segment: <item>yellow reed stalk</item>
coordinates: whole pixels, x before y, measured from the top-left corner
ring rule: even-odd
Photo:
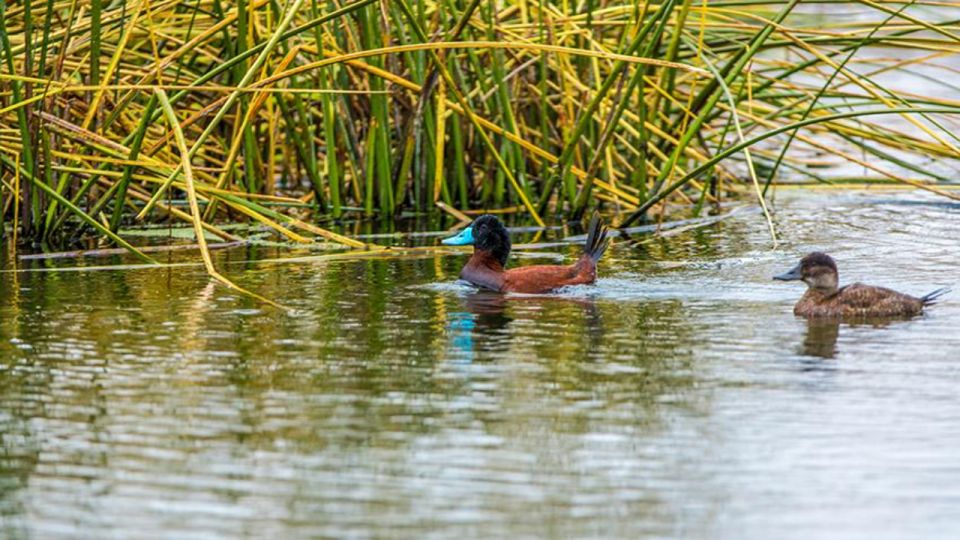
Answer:
[[[550,52],[623,61],[632,64],[645,64],[694,72],[708,77],[710,73],[701,68],[678,62],[670,62],[649,58],[586,50],[577,48],[520,42],[465,41],[463,42],[436,42],[420,43],[386,47],[342,54],[329,58],[302,65],[259,81],[254,86],[266,86],[279,80],[326,66],[380,55],[419,51],[433,51],[464,48],[479,49],[506,49],[529,50],[537,52]]]
[[[215,183],[215,187],[220,188],[224,186],[228,176],[232,169],[232,163],[237,159],[242,142],[242,135],[247,126],[251,123],[266,99],[267,95],[262,89],[257,89],[258,91],[242,121],[235,129],[235,136],[232,141],[228,155],[225,161],[226,166]],[[300,47],[293,47],[283,59],[277,69],[277,71],[281,71],[287,67],[295,58],[300,51]],[[210,215],[209,209],[206,215]]]
[[[144,2],[138,2],[127,26],[122,35],[121,41],[117,46],[106,72],[103,74],[102,81],[109,81],[112,77],[119,63],[121,57],[137,23],[141,13]],[[93,99],[88,108],[87,114],[80,126],[86,130],[90,125],[95,117],[101,101],[106,90],[101,87],[97,91]]]
[[[181,159],[190,209],[196,238],[207,273],[213,278],[232,289],[275,307],[286,310],[287,308],[264,297],[247,290],[235,284],[217,271],[213,263],[206,240],[197,197],[194,185],[192,166],[190,161],[188,148],[178,121],[165,92],[161,89],[157,89],[156,93],[162,109],[169,123],[175,134],[175,139]]]
[[[20,154],[16,153],[14,156],[15,165],[14,176],[14,215],[12,243],[15,249],[18,242],[19,219],[20,183]]]
[[[436,97],[437,102],[436,125],[435,159],[434,176],[434,186],[433,201],[436,202],[439,200],[443,183],[444,151],[445,146],[446,106],[446,90],[445,83],[442,79],[438,81]]]
[[[244,75],[238,85],[246,88],[279,42],[281,36],[287,29],[304,0],[292,0],[283,18],[264,48]],[[188,157],[189,160],[198,152],[204,142],[211,134],[239,97],[239,92],[232,92],[227,98],[223,105],[191,147]],[[166,189],[172,183],[178,172],[174,171],[160,187],[144,208],[138,215],[136,219],[143,219],[152,207],[162,196]]]

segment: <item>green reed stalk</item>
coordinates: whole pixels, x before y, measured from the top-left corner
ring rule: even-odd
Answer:
[[[34,159],[34,153],[27,108],[17,108],[17,118],[21,148],[21,161],[24,165],[24,169],[32,179]],[[0,1],[0,45],[9,74],[15,73],[14,64],[14,55],[10,41],[5,16],[6,2]],[[21,178],[21,195],[24,204],[21,204],[22,220],[21,226],[26,236],[31,231],[34,216],[30,209],[30,201],[35,197],[32,197],[32,190],[26,179]],[[24,98],[23,86],[21,82],[16,80],[11,83],[13,103],[21,102]]]
[[[326,183],[331,205],[331,213],[333,218],[340,218],[342,214],[341,193],[341,174],[338,162],[338,141],[336,135],[335,97],[324,92],[321,96],[321,104],[325,151],[325,171]],[[335,66],[329,66],[321,69],[318,79],[320,89],[334,89]],[[326,48],[320,27],[315,27],[313,32],[314,40],[318,48],[319,55],[322,59]],[[319,8],[316,0],[311,1],[311,15],[313,19],[319,18]]]
[[[800,120],[808,118],[813,109],[833,83],[833,82],[864,44],[872,38],[880,29],[884,27],[903,10],[913,5],[916,0],[911,0],[906,3],[896,12],[891,14],[883,21],[874,27],[868,35],[861,39],[859,43],[850,48],[848,53],[824,83],[814,98],[808,101],[808,105],[802,114]],[[763,194],[765,195],[791,145],[794,141],[798,131],[792,131],[789,135],[772,167],[771,167],[764,185]]]
[[[91,0],[90,15],[90,56],[89,79],[91,87],[100,85],[101,79],[100,75],[101,35],[102,0]],[[92,100],[93,92],[91,92],[87,100]],[[95,123],[90,125],[95,127]]]
[[[960,114],[960,107],[925,107],[923,108],[901,108],[867,111],[855,111],[830,115],[796,122],[776,128],[747,140],[731,146],[718,153],[713,157],[666,187],[643,203],[630,217],[642,215],[654,205],[665,199],[669,194],[705,172],[718,163],[736,153],[782,133],[812,125],[830,122],[842,119],[894,114]]]
[[[497,5],[453,0],[357,1],[342,5],[312,0],[306,10],[274,0],[212,0],[207,3],[30,0],[0,4],[0,155],[21,157],[20,176],[4,164],[0,222],[9,225],[14,206],[24,239],[63,244],[89,231],[108,240],[86,217],[116,233],[146,200],[141,218],[185,220],[182,166],[154,97],[156,86],[169,92],[191,158],[194,187],[206,206],[202,222],[242,216],[298,243],[311,240],[286,228],[358,212],[388,221],[402,211],[435,212],[434,199],[465,210],[522,204],[536,221],[556,202],[556,213],[573,219],[595,206],[644,211],[663,200],[692,212],[751,187],[752,178],[736,178],[744,159],[728,152],[733,135],[739,144],[789,125],[779,146],[768,138],[749,150],[767,186],[779,171],[828,183],[835,173],[811,174],[806,147],[817,148],[817,161],[864,164],[872,177],[945,193],[934,184],[953,179],[919,163],[921,157],[956,165],[960,138],[935,111],[952,105],[945,96],[959,87],[940,71],[945,51],[960,42],[960,24],[932,6],[928,14],[865,0],[876,20],[838,24],[785,15],[794,2],[763,4],[750,0],[619,4],[593,0],[507,0]],[[821,121],[824,116],[877,109],[903,110],[917,130],[868,115]],[[900,73],[936,86],[937,96],[918,85],[906,95],[882,84]],[[316,70],[267,82],[272,75],[332,56],[337,57]],[[632,63],[640,57],[686,63],[691,69]],[[295,199],[313,191],[310,213]],[[152,216],[148,209],[165,199],[171,203]],[[444,49],[401,49],[427,43]],[[716,78],[694,67],[704,65],[720,74]],[[891,54],[864,54],[880,46]],[[561,49],[530,50],[530,44]],[[481,42],[448,47],[453,41]],[[21,194],[12,205],[12,186]]]
[[[377,120],[373,120],[369,131],[368,129],[367,137],[364,149],[365,162],[364,177],[364,211],[366,216],[370,217],[374,215],[374,190],[376,174],[376,157],[375,153],[377,134],[374,128]]]
[[[266,60],[270,53],[279,42],[284,32],[292,21],[295,14],[304,0],[292,0],[287,12],[275,31],[262,50],[259,55],[237,84],[238,88],[244,88],[251,82]],[[226,101],[220,108],[190,149],[189,159],[193,159],[204,143],[240,97],[242,93],[238,90],[230,93]],[[164,192],[182,170],[182,166],[178,165],[176,169],[156,191],[151,199],[141,211],[138,217],[141,218],[147,214],[162,196]]]
[[[449,90],[454,96],[465,114],[471,122],[486,147],[496,161],[500,169],[509,180],[526,208],[538,225],[544,226],[544,223],[520,187],[510,169],[494,146],[492,141],[480,125],[466,100],[457,88],[456,82],[450,74],[436,51],[431,50],[432,59],[449,86]],[[425,43],[427,39],[425,32],[417,23],[405,1],[406,0],[396,0],[420,42]]]
[[[374,141],[373,154],[373,170],[378,202],[381,215],[386,216],[392,215],[394,208],[394,203],[390,146],[390,125],[387,98],[381,93],[370,95],[371,116],[374,121],[370,128],[373,132]],[[365,48],[376,48],[382,46],[380,39],[382,25],[377,21],[378,15],[377,10],[372,6],[358,11],[360,28]],[[378,77],[369,78],[370,89],[375,92],[383,92],[384,88],[383,81]],[[384,68],[381,59],[372,59],[370,63],[377,68]]]
[[[701,103],[692,107],[692,111],[699,111],[695,119],[690,123],[674,148],[668,160],[661,168],[654,187],[654,191],[658,191],[667,178],[672,174],[682,152],[698,133],[716,104],[722,96],[721,87],[718,78],[714,78],[704,89],[695,101]],[[752,41],[750,47],[741,54],[737,55],[726,64],[725,69],[719,72],[719,77],[726,78],[725,83],[729,86],[733,80],[740,76],[740,72],[751,58],[760,50],[763,44],[773,31],[775,24],[779,24],[795,7],[799,0],[790,0],[783,10],[779,12],[772,24],[768,24]],[[640,218],[649,206],[645,202],[620,225],[624,228]]]
[[[613,135],[614,131],[629,103],[627,97],[632,95],[642,84],[647,72],[646,65],[637,67],[623,95],[612,110],[606,126],[594,151],[594,157],[587,168],[584,184],[573,205],[572,216],[574,220],[579,220],[586,210],[590,195],[594,182],[596,170]],[[650,56],[659,43],[664,32],[669,22],[669,15],[672,10],[672,5],[659,11],[659,24],[642,52],[642,56]]]
[[[461,208],[467,208],[469,204],[470,189],[467,178],[465,158],[465,148],[461,123],[458,118],[454,117],[451,121],[451,136],[453,148],[454,164],[454,173],[459,203]]]
[[[575,151],[587,127],[592,121],[601,103],[605,99],[626,66],[626,61],[618,60],[613,66],[585,109],[580,113],[577,123],[573,131],[566,140],[553,174],[549,176],[540,196],[540,200],[537,208],[540,213],[545,212],[550,200],[553,191],[560,180],[569,177]],[[628,55],[634,54],[646,38],[649,33],[662,18],[662,14],[659,18],[653,15],[638,33],[623,54]],[[658,13],[669,13],[675,0],[667,0],[665,4],[660,7]]]
[[[117,184],[117,188],[114,198],[114,207],[110,222],[110,229],[114,232],[118,231],[122,220],[127,191],[135,168],[133,165],[126,165],[123,170],[123,175]],[[155,93],[150,98],[142,115],[130,147],[129,160],[134,161],[139,158],[142,145],[150,124],[150,119],[159,104]]]
[[[20,173],[21,177],[51,197],[58,200],[59,203],[71,211],[78,217],[92,227],[129,251],[143,261],[152,264],[158,264],[155,260],[144,254],[136,248],[114,233],[95,219],[73,204],[42,181],[36,178],[23,166],[20,166]],[[0,160],[12,169],[16,166],[13,161],[4,155],[0,154]]]

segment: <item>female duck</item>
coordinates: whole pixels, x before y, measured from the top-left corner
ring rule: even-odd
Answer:
[[[441,241],[447,245],[474,245],[474,252],[461,271],[460,278],[476,286],[500,292],[513,292],[533,294],[543,294],[568,285],[591,284],[595,282],[597,263],[608,244],[606,227],[602,225],[597,214],[592,218],[583,254],[577,262],[569,266],[549,265],[530,266],[505,270],[506,263],[511,249],[509,234],[501,222],[494,215],[484,215],[479,217],[468,227],[455,236]]]
[[[932,305],[939,296],[949,292],[948,288],[939,289],[919,298],[894,291],[890,289],[856,283],[838,288],[838,273],[836,264],[832,258],[824,253],[815,252],[806,256],[791,270],[773,278],[784,281],[803,280],[809,288],[794,308],[794,315],[808,317],[831,317],[835,318],[856,317],[893,317],[918,315],[925,306]]]

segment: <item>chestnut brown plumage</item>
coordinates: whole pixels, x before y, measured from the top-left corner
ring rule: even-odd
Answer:
[[[460,278],[476,286],[501,292],[540,294],[550,292],[565,286],[595,283],[597,263],[608,245],[607,230],[596,213],[591,220],[583,255],[572,265],[545,265],[529,266],[505,270],[511,246],[508,231],[494,215],[484,215],[476,219],[471,226],[474,252],[460,273]]]

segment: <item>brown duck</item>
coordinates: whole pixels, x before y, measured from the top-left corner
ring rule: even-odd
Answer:
[[[608,244],[607,229],[596,214],[591,220],[583,254],[574,264],[562,266],[558,265],[539,265],[505,269],[512,246],[507,229],[495,216],[487,214],[479,217],[468,227],[455,236],[441,241],[447,245],[474,245],[474,252],[461,271],[460,278],[478,287],[495,291],[534,294],[547,293],[566,286],[592,284],[596,281],[597,264]]]
[[[832,258],[824,253],[815,252],[806,256],[791,270],[773,278],[784,281],[802,280],[809,288],[795,306],[794,315],[813,318],[817,317],[844,318],[897,317],[918,315],[926,306],[932,305],[937,298],[948,292],[950,288],[942,288],[921,297],[915,297],[885,288],[856,283],[842,287],[838,287],[838,272],[836,264]]]

